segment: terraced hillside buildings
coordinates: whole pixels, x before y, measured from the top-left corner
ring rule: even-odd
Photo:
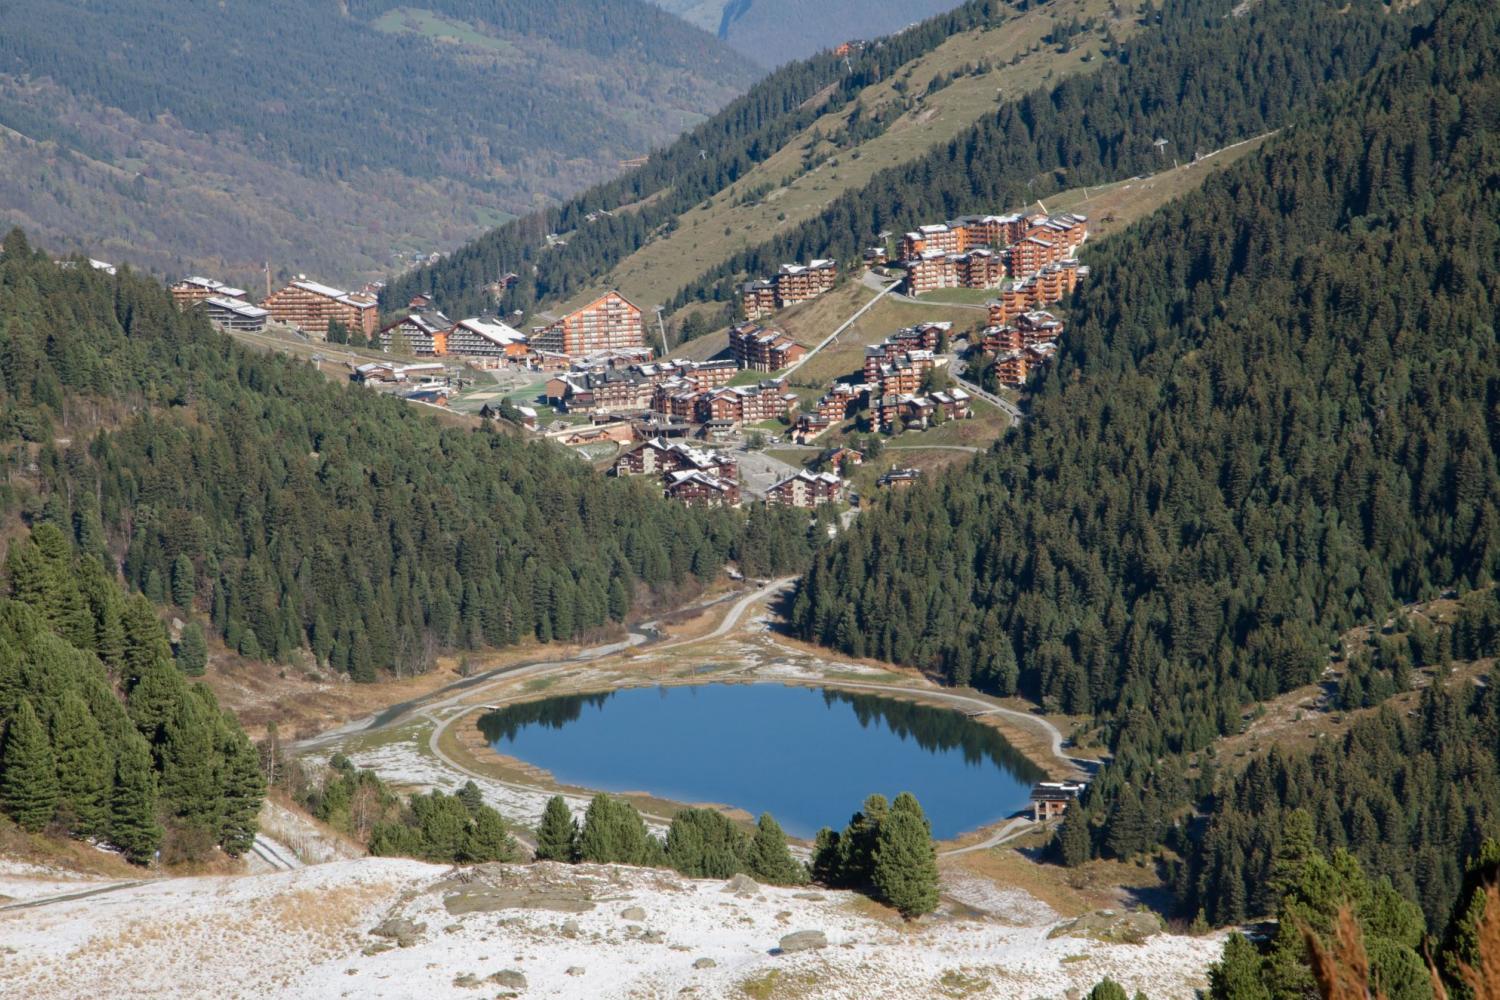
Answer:
[[[943,288],[998,288],[1006,278],[1025,280],[1072,260],[1077,247],[1087,238],[1087,219],[1083,216],[1065,213],[1054,215],[969,216],[943,223],[923,226],[902,236],[899,266],[906,271],[906,293],[916,295]],[[1062,277],[1050,278],[1049,290]]]
[[[349,331],[371,340],[378,335],[378,313],[376,297],[360,293],[351,293],[299,277],[269,296],[261,304],[275,321],[291,325],[311,335],[326,337],[331,323],[339,323]]]
[[[756,320],[791,305],[812,299],[831,289],[837,281],[838,267],[836,260],[816,259],[807,264],[783,264],[773,278],[751,281],[742,286],[741,305],[747,319]]]
[[[581,358],[607,351],[641,349],[645,346],[643,315],[641,309],[617,291],[612,291],[569,313],[551,325],[533,330],[530,341],[533,350],[574,358]]]

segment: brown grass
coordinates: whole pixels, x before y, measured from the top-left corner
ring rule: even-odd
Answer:
[[[1320,995],[1325,1000],[1386,1000],[1384,992],[1371,987],[1371,969],[1357,922],[1347,906],[1341,910],[1333,941],[1326,944],[1311,929],[1303,929]],[[1479,961],[1477,967],[1464,963],[1460,967],[1460,976],[1473,993],[1475,1000],[1500,1000],[1500,884],[1487,887],[1484,913],[1478,928]],[[1450,994],[1437,971],[1429,960],[1429,971],[1436,1000],[1449,1000]]]

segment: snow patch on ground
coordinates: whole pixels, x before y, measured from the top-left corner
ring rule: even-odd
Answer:
[[[56,867],[0,858],[0,901],[26,901],[113,884],[113,881],[71,871]]]
[[[752,894],[736,894],[720,882],[691,880],[666,872],[608,866],[490,866],[460,870],[395,859],[362,859],[267,876],[179,879],[125,889],[87,900],[0,914],[0,938],[16,951],[0,967],[0,994],[55,1000],[103,996],[294,998],[316,997],[403,998],[490,997],[500,990],[488,977],[512,969],[526,976],[526,998],[726,997],[740,995],[744,983],[774,977],[804,999],[942,995],[958,979],[983,997],[1061,997],[1069,990],[1085,991],[1105,975],[1157,999],[1191,998],[1222,945],[1219,937],[1154,936],[1141,945],[1116,945],[1047,936],[1053,921],[1014,925],[1041,911],[955,883],[965,896],[1010,909],[998,919],[939,914],[908,926],[849,893],[761,887]],[[367,932],[389,916],[426,926],[404,949]],[[829,948],[779,955],[780,937],[799,929],[825,932]],[[495,903],[451,913],[444,899],[474,895]],[[700,957],[714,961],[710,968],[693,968]]]
[[[1052,908],[1023,890],[998,886],[989,880],[958,871],[942,872],[941,886],[943,894],[958,902],[1004,922],[1022,926],[1057,923],[1061,918]]]

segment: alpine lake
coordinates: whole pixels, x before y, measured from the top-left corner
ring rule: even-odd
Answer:
[[[546,770],[562,785],[616,793],[634,791],[681,803],[717,803],[757,814],[770,811],[791,836],[811,838],[822,825],[840,829],[870,793],[912,792],[922,804],[938,840],[948,839],[1007,817],[1026,806],[1032,784],[1046,775],[994,730],[955,711],[861,693],[769,683],[713,684],[633,688],[610,693],[561,696],[504,707],[481,716],[478,725],[493,750]]]

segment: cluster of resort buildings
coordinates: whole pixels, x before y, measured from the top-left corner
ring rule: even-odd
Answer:
[[[925,225],[901,237],[897,267],[903,270],[905,291],[913,296],[944,288],[996,289],[1007,279],[1028,280],[1047,272],[1051,286],[1061,282],[1077,283],[1077,276],[1064,276],[1079,267],[1073,256],[1088,234],[1086,217],[1066,213],[1054,215],[1001,215],[967,216],[941,223]]]

